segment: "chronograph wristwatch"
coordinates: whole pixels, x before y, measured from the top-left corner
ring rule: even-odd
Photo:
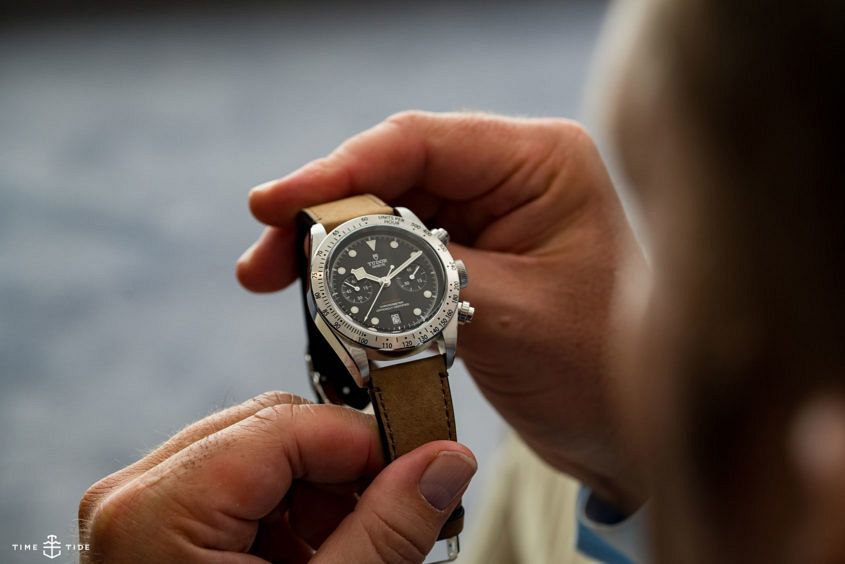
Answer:
[[[372,412],[378,421],[386,458],[388,462],[432,440],[456,440],[455,422],[447,371],[455,359],[458,325],[471,321],[475,309],[459,295],[468,282],[465,266],[448,252],[448,235],[444,229],[429,230],[415,214],[406,208],[390,206],[369,193],[302,209],[298,219],[299,265],[308,334],[306,359],[315,393],[322,402],[341,404]],[[458,534],[463,528],[463,506],[458,506],[440,532],[439,540],[445,540],[446,560],[455,560],[459,551]]]

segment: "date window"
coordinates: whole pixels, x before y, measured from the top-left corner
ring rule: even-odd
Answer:
[[[401,318],[399,314],[400,313],[393,313],[391,316],[391,320],[393,325],[400,325],[401,323]]]

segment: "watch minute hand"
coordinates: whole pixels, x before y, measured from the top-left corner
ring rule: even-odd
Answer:
[[[391,273],[388,274],[385,278],[390,281],[394,277],[400,272],[406,268],[422,255],[422,251],[417,251],[412,253],[409,259],[404,262]]]

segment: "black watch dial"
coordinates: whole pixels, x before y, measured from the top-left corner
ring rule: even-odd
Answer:
[[[413,330],[432,317],[437,311],[442,301],[446,286],[444,269],[438,256],[424,239],[404,229],[388,226],[374,226],[357,230],[338,243],[328,261],[328,282],[332,298],[337,307],[357,324],[375,331],[385,333],[399,333]]]

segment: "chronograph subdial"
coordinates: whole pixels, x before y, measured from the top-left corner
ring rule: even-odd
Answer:
[[[341,285],[341,294],[346,301],[353,304],[360,304],[368,302],[372,298],[374,289],[372,283],[367,279],[358,280],[353,274],[344,279]]]
[[[406,268],[399,274],[396,277],[396,282],[401,289],[410,292],[416,292],[425,288],[428,281],[428,277],[426,271],[422,269],[419,265],[412,264]]]

